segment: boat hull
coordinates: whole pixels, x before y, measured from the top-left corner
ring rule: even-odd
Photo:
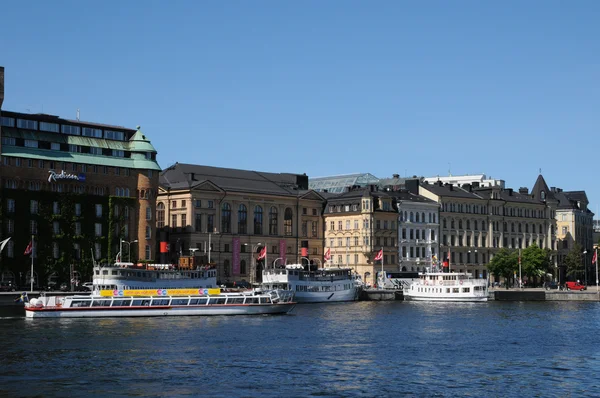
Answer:
[[[335,302],[341,302],[354,301],[358,300],[359,292],[358,288],[354,288],[341,291],[329,292],[306,292],[296,291],[294,297],[294,298],[297,303],[312,303]]]
[[[296,303],[261,304],[239,305],[210,305],[193,307],[187,306],[144,307],[129,308],[107,307],[77,308],[44,307],[42,308],[26,308],[26,317],[31,318],[87,318],[110,317],[146,317],[169,316],[207,316],[230,315],[260,315],[285,314],[290,312],[295,307]]]
[[[488,297],[484,296],[476,296],[454,297],[434,296],[428,295],[430,296],[418,296],[407,294],[405,291],[404,296],[404,300],[409,301],[424,301],[447,302],[488,302]]]

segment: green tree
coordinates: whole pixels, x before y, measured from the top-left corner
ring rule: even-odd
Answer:
[[[567,275],[570,279],[583,279],[584,273],[584,269],[582,248],[577,242],[569,252],[565,258],[564,263],[566,267],[566,271]]]
[[[487,267],[490,273],[497,276],[501,276],[507,279],[511,278],[516,270],[518,269],[518,255],[516,251],[503,248],[498,251],[490,262],[489,262]]]
[[[545,278],[546,274],[549,273],[550,265],[549,255],[547,251],[534,244],[521,251],[521,263],[522,273],[529,278],[536,277]]]

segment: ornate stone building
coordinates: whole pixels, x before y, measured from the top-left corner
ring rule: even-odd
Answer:
[[[217,265],[219,283],[228,283],[244,280],[252,283],[261,281],[261,272],[265,265],[263,260],[256,262],[257,253],[265,246],[267,247],[267,262],[269,266],[290,263],[321,263],[323,254],[323,236],[322,215],[325,199],[317,193],[308,189],[308,176],[298,174],[270,173],[177,163],[161,172],[157,214],[157,226],[161,233],[163,252],[159,254],[164,262],[177,262],[178,257],[193,254],[200,263],[213,263]]]
[[[522,188],[516,191],[495,186],[482,188],[466,184],[460,187],[441,183],[421,183],[418,193],[435,201],[440,204],[441,236],[440,256],[442,261],[449,261],[451,270],[466,271],[478,278],[487,278],[486,265],[500,248],[523,249],[533,244],[556,251],[556,211],[558,202],[540,174],[530,194],[527,188]]]

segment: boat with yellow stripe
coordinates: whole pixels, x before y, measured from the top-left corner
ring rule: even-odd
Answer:
[[[244,315],[282,314],[290,312],[296,305],[293,292],[284,290],[227,292],[217,288],[186,289],[145,289],[123,290],[100,290],[90,295],[56,296],[43,294],[38,298],[29,300],[24,296],[26,317],[31,318],[55,318],[120,317],[147,316]]]

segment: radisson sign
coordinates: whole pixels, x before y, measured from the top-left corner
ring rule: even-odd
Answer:
[[[56,181],[61,180],[68,180],[85,181],[85,174],[78,174],[80,175],[64,173],[66,172],[63,170],[59,173],[53,170],[49,170],[49,173],[48,182]]]

